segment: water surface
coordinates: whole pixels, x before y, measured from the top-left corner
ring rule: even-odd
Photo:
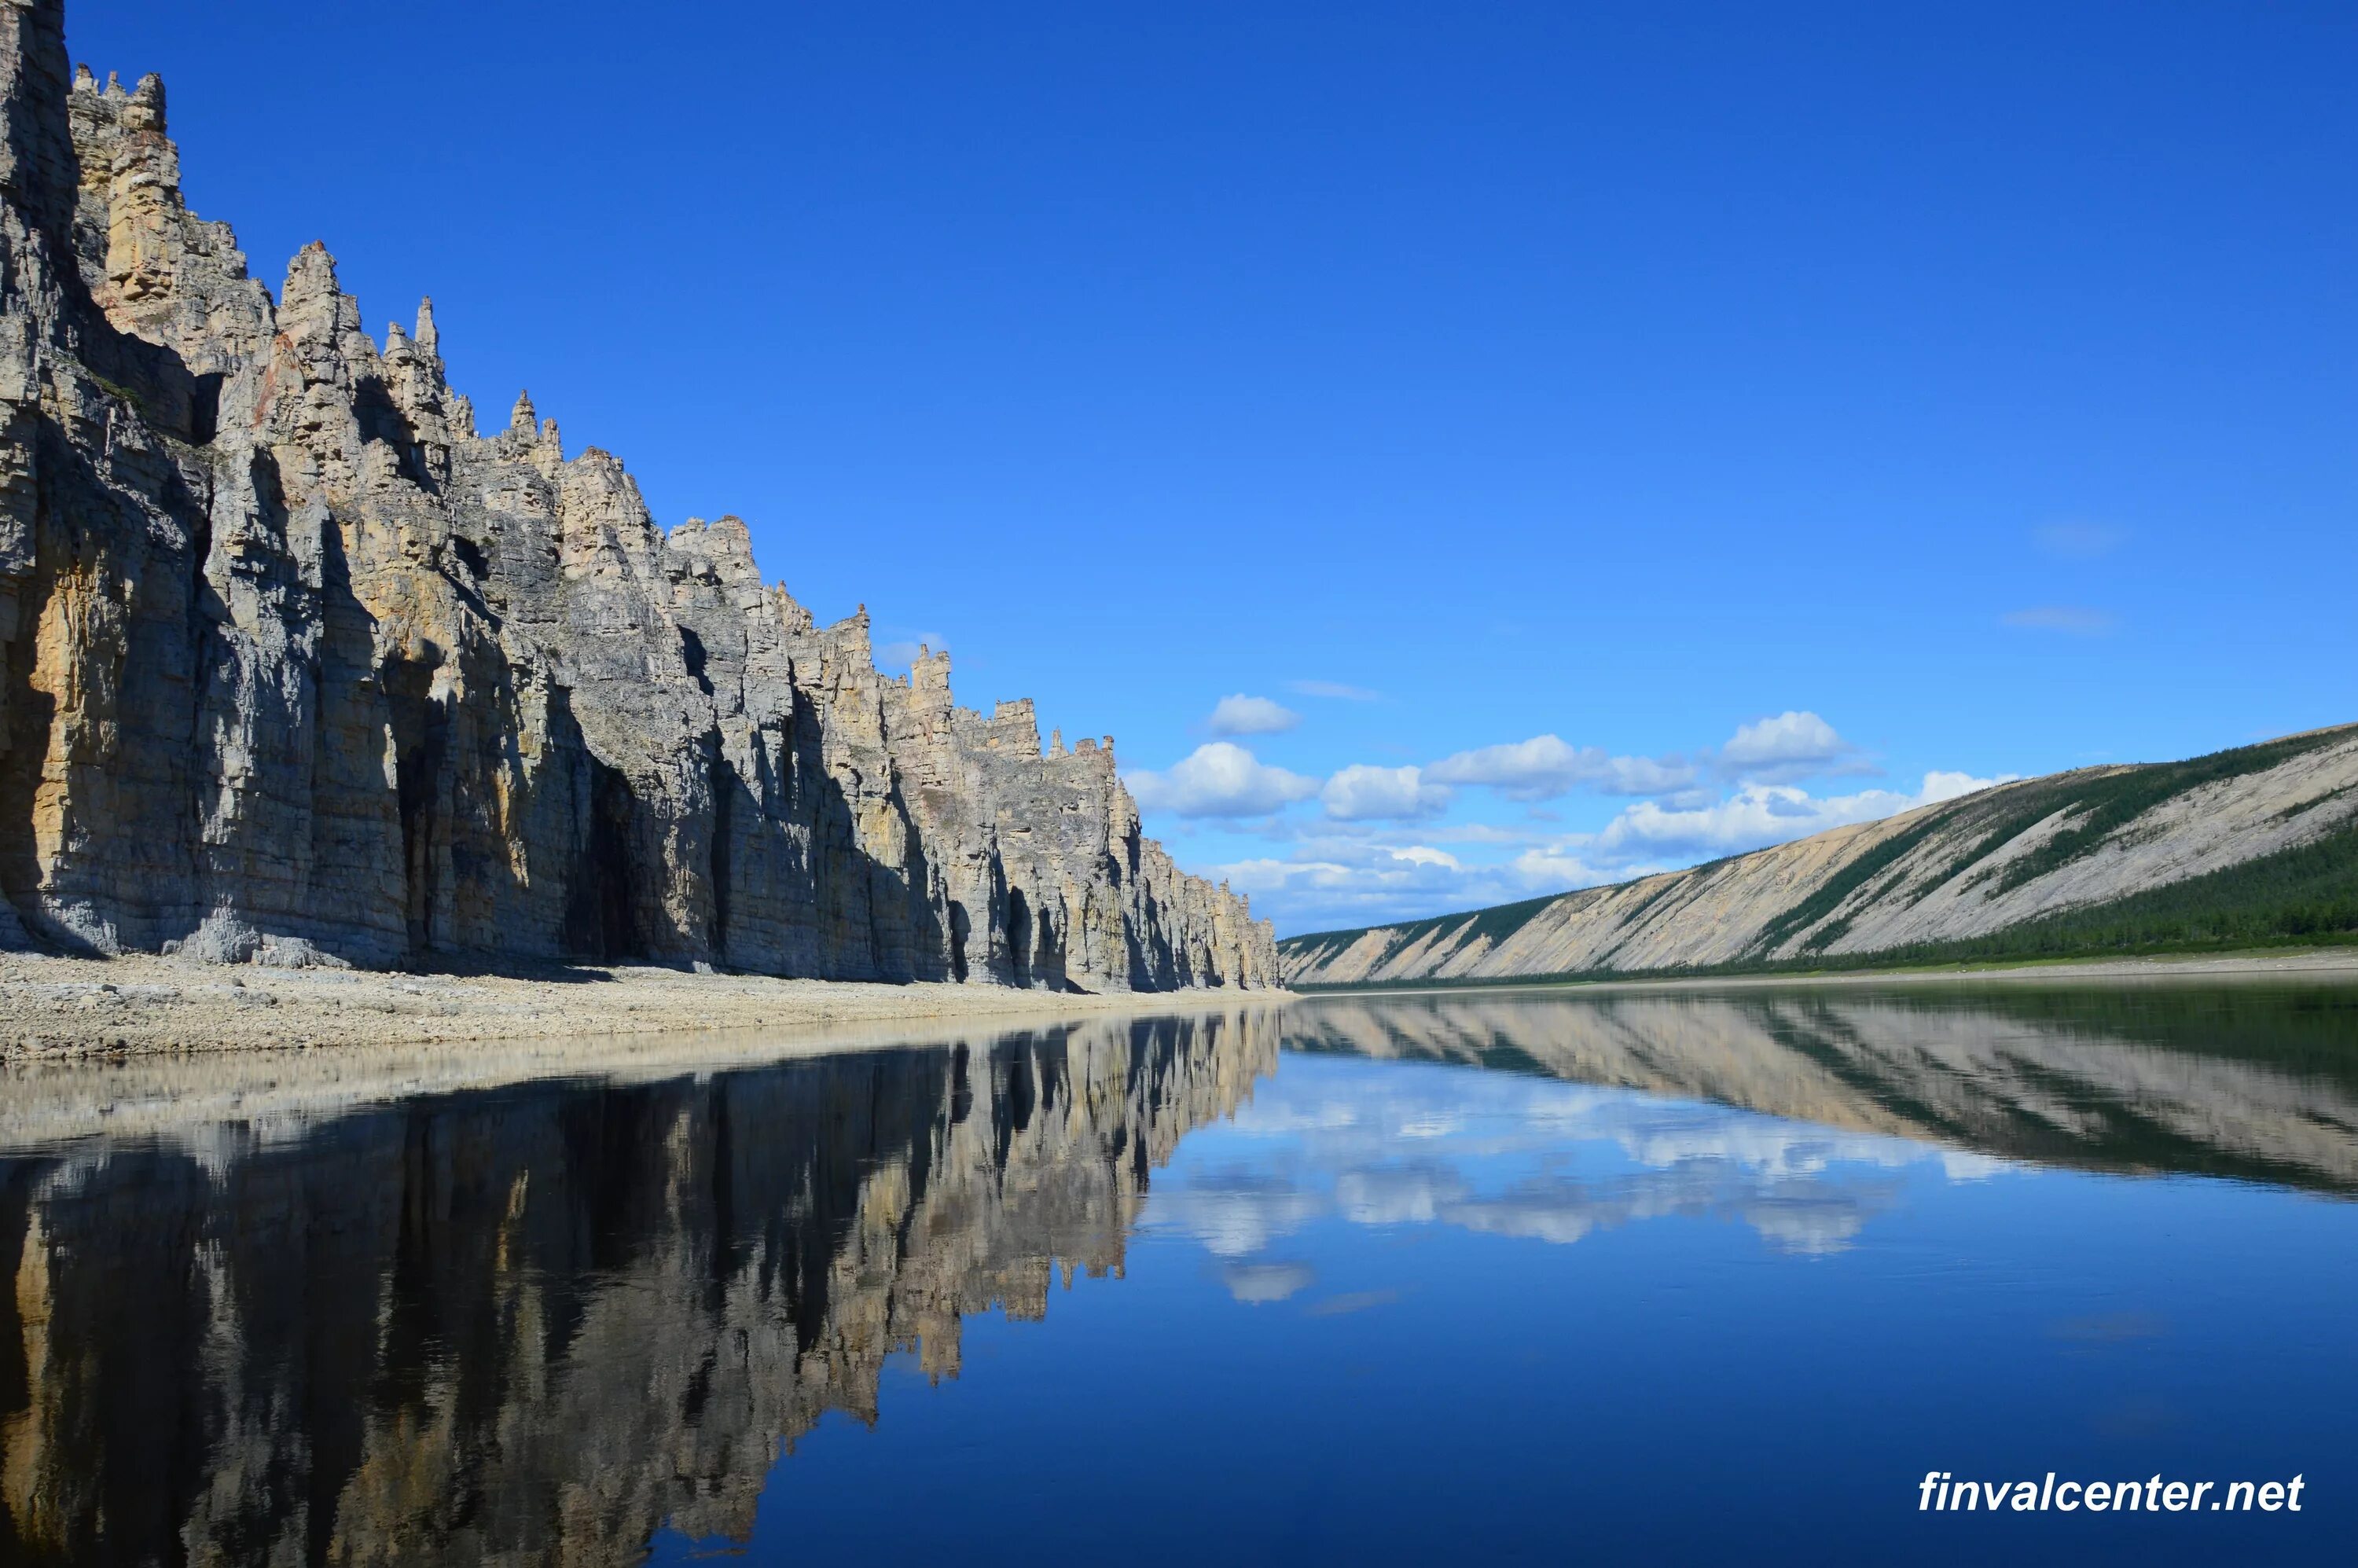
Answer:
[[[313,1061],[20,1075],[1,1107],[0,1562],[688,1562],[719,1551],[759,1562],[1315,1561],[2197,1562],[2347,1561],[2358,1436],[2358,989],[2250,986],[1353,997],[845,1052],[458,1087],[372,1081]],[[2305,1481],[2300,1513],[1928,1515],[1917,1507],[1928,1469],[1964,1477]]]

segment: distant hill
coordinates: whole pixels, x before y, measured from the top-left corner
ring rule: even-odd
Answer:
[[[2178,762],[2092,768],[1996,786],[1970,795],[1673,873],[1404,924],[1295,936],[1279,945],[1288,984],[1314,987],[1682,972],[1722,972],[2090,955],[2358,935],[2358,724],[2311,732]]]

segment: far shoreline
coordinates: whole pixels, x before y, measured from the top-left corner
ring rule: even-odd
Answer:
[[[1309,985],[1293,993],[1306,1001],[1327,998],[1480,996],[1500,993],[1710,990],[1996,982],[2009,984],[2093,981],[2141,983],[2189,979],[2227,979],[2295,977],[2358,981],[2358,946],[2323,946],[2116,958],[2075,957],[2037,960],[1740,975],[1676,975],[1597,979],[1502,978],[1449,984]]]
[[[102,959],[0,953],[0,1066],[299,1051],[361,1057],[382,1052],[529,1046],[549,1061],[575,1054],[587,1064],[634,1052],[663,1037],[732,1038],[728,1055],[771,1046],[792,1054],[849,1030],[872,1039],[963,1030],[1045,1026],[1108,1015],[1144,1016],[1342,998],[1369,1000],[1952,986],[2118,985],[2268,979],[2358,983],[2358,946],[2328,947],[1747,975],[1502,979],[1468,983],[1079,993],[970,984],[837,981],[706,973],[653,966],[585,966],[426,972],[203,965],[144,955]]]

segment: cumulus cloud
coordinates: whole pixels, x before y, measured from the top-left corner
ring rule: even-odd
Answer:
[[[1985,779],[1965,773],[1937,770],[1926,773],[1917,800],[1918,804],[1929,804],[1958,798],[2001,783],[2010,782],[2019,776],[2010,773]]]
[[[1875,789],[1821,796],[1796,786],[1747,783],[1723,797],[1703,801],[1648,800],[1631,804],[1597,832],[1516,833],[1487,825],[1323,822],[1286,826],[1291,858],[1260,857],[1204,869],[1248,894],[1288,933],[1347,928],[1468,910],[1667,871],[1700,860],[1746,851],[1953,798],[2013,779],[1938,770],[1925,774],[1918,790]]]
[[[1642,869],[1629,866],[1599,867],[1582,855],[1563,846],[1525,849],[1509,862],[1510,869],[1528,885],[1551,891],[1569,891],[1645,874]]]
[[[1724,800],[1693,809],[1667,809],[1656,802],[1641,802],[1625,810],[1588,843],[1603,858],[1634,855],[1726,854],[1765,847],[1843,826],[1877,819],[1932,802],[1952,798],[2004,781],[1952,773],[1927,773],[1922,788],[1913,794],[1875,788],[1845,795],[1816,796],[1793,786],[1747,783]]]
[[[2106,635],[2118,628],[2118,618],[2110,611],[2086,607],[2048,605],[2011,611],[2002,617],[2003,623],[2011,628],[2061,633],[2065,634],[2090,637]]]
[[[1297,695],[1327,699],[1360,702],[1379,701],[1382,694],[1368,688],[1334,681],[1304,679],[1287,682],[1287,689]]]
[[[1535,891],[1519,872],[1506,866],[1469,864],[1448,850],[1428,843],[1385,844],[1335,838],[1307,842],[1291,858],[1260,857],[1203,868],[1206,873],[1254,898],[1256,909],[1279,914],[1285,930],[1339,928],[1478,907],[1528,896]]]
[[[1326,816],[1340,820],[1409,820],[1432,816],[1445,808],[1452,798],[1448,788],[1423,781],[1420,769],[1412,765],[1390,768],[1357,763],[1340,770],[1329,779],[1319,793]]]
[[[1300,725],[1301,715],[1267,697],[1235,693],[1219,700],[1207,721],[1207,728],[1215,734],[1246,736],[1282,733]]]
[[[1611,755],[1597,747],[1574,747],[1551,732],[1520,742],[1495,745],[1454,754],[1426,768],[1425,776],[1437,784],[1481,785],[1497,789],[1513,800],[1538,801],[1563,795],[1577,787],[1588,787],[1611,795],[1660,795],[1689,787],[1695,781],[1694,768],[1681,762]]]
[[[1261,816],[1319,794],[1319,781],[1261,762],[1247,749],[1225,741],[1207,743],[1174,766],[1161,772],[1137,771],[1123,778],[1142,810],[1168,812],[1184,817],[1242,817]]]
[[[1807,776],[1869,771],[1856,746],[1845,740],[1818,714],[1805,710],[1791,710],[1740,726],[1717,754],[1721,773],[1761,784],[1785,784]]]
[[[1384,924],[1474,909],[1643,876],[1877,818],[2004,782],[1959,772],[1928,772],[1913,792],[1899,785],[1818,794],[1809,780],[1873,771],[1867,755],[1815,711],[1793,709],[1742,724],[1723,746],[1683,756],[1637,757],[1572,745],[1554,733],[1457,753],[1422,766],[1351,763],[1321,779],[1265,763],[1235,741],[1213,741],[1170,768],[1125,775],[1143,810],[1214,821],[1272,846],[1266,855],[1189,868],[1232,883],[1287,934]],[[1625,797],[1625,807],[1600,827],[1573,831],[1534,803],[1576,791]],[[1445,815],[1473,787],[1526,803],[1523,821],[1450,821]],[[1215,721],[1250,722],[1249,703],[1295,718],[1280,705],[1239,692],[1224,700]],[[1287,809],[1315,799],[1316,813]]]

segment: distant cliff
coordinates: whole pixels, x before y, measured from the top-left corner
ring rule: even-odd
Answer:
[[[989,719],[952,704],[946,655],[921,656],[906,682],[878,676],[864,613],[826,628],[758,571],[735,518],[659,532],[622,463],[594,448],[571,455],[525,397],[490,438],[445,378],[431,307],[374,341],[319,245],[295,258],[278,300],[248,276],[231,231],[187,211],[159,80],[129,91],[67,71],[60,0],[11,0],[0,8],[0,937],[86,954],[174,948],[196,957],[387,964],[457,955],[704,962],[771,974],[1109,989],[1273,983],[1274,938],[1240,899],[1184,874],[1141,830],[1107,742],[1042,748],[1030,702],[1002,703]]]
[[[1289,983],[1333,985],[1794,967],[1826,963],[2031,957],[2358,932],[2358,726],[2345,726],[2175,763],[2093,768],[1996,786],[1958,799],[1684,871],[1525,903],[1386,926],[1292,937],[1280,946]]]

